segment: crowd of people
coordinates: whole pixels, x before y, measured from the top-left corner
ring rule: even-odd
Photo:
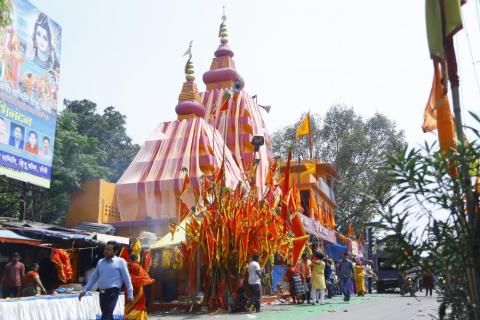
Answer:
[[[331,299],[337,295],[343,295],[343,301],[349,301],[352,294],[356,294],[361,297],[367,293],[372,293],[373,278],[375,277],[371,260],[363,263],[358,259],[354,263],[345,252],[341,260],[335,261],[319,252],[314,252],[311,258],[306,252],[302,256],[300,261],[296,265],[288,264],[284,279],[288,286],[291,300],[295,304],[299,304],[306,303],[314,305],[318,304],[323,305],[326,299]],[[260,312],[260,307],[262,276],[258,255],[254,255],[247,268],[248,274],[248,283],[251,293],[251,298],[248,299],[242,286],[237,293],[235,301],[231,307],[234,312],[251,310],[254,308],[256,312]]]
[[[330,258],[319,252],[315,252],[311,258],[311,260],[305,252],[297,265],[288,265],[284,280],[288,283],[291,298],[294,303],[298,303],[325,304],[325,299],[330,299],[337,295],[344,295],[344,301],[349,301],[351,294],[356,294],[362,297],[367,291],[371,293],[374,274],[373,269],[369,261],[362,264],[360,260],[353,262],[345,252],[341,260],[336,262]]]

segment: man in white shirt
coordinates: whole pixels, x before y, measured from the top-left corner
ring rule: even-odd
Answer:
[[[368,293],[371,294],[372,292],[373,279],[375,275],[375,274],[372,267],[373,262],[370,260],[365,263],[366,276],[367,280]]]
[[[253,254],[252,261],[248,264],[247,268],[248,274],[248,283],[250,288],[252,292],[252,297],[248,305],[250,306],[253,305],[255,306],[256,312],[260,312],[261,288],[261,280],[262,276],[261,269],[259,262],[259,254]]]

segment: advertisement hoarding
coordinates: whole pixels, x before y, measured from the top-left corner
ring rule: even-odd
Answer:
[[[54,150],[60,68],[61,38],[61,27],[44,13],[25,0],[12,0],[10,8],[10,25],[0,29],[0,174],[18,180],[49,188],[52,171],[53,150]]]

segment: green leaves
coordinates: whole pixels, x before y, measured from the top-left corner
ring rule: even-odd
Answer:
[[[428,264],[432,264],[436,274],[445,277],[448,286],[442,293],[442,310],[450,310],[442,316],[446,319],[474,319],[474,309],[479,308],[478,293],[474,288],[480,286],[480,251],[479,247],[480,237],[480,220],[478,211],[479,195],[475,190],[475,180],[467,181],[461,170],[451,173],[463,162],[468,164],[468,169],[474,176],[479,174],[480,145],[478,140],[472,140],[464,145],[457,145],[455,150],[442,154],[438,151],[436,143],[431,144],[425,143],[422,148],[405,148],[390,155],[384,169],[396,193],[384,202],[378,200],[380,219],[371,224],[383,237],[379,240],[392,255],[392,262],[401,267],[409,268],[421,265],[426,269]],[[467,201],[465,195],[468,190],[474,194],[473,207],[477,210],[472,220],[467,213]],[[480,124],[478,116],[472,116]],[[472,128],[472,132],[476,134],[477,130]]]
[[[27,218],[47,222],[62,223],[68,211],[71,194],[80,190],[82,184],[87,181],[95,179],[104,179],[115,183],[132,160],[138,150],[138,145],[132,144],[131,140],[126,133],[125,124],[125,116],[111,107],[106,108],[102,114],[96,113],[96,104],[87,100],[65,102],[66,109],[58,116],[57,121],[55,145],[53,161],[53,172],[50,190],[29,186],[34,191],[27,208]],[[20,206],[12,204],[20,198],[22,190],[21,186],[13,180],[8,180],[9,183],[0,184],[0,206],[1,214],[11,216],[19,216]],[[8,194],[2,196],[2,192],[9,190]]]
[[[367,120],[355,113],[352,108],[338,105],[331,107],[323,117],[319,115],[311,115],[312,138],[314,158],[332,164],[340,177],[339,181],[335,184],[335,196],[337,203],[336,213],[342,229],[346,230],[347,224],[352,223],[359,225],[372,219],[376,211],[376,201],[386,198],[390,192],[392,183],[384,168],[387,164],[387,155],[394,153],[405,146],[403,132],[397,130],[394,122],[379,113]],[[275,156],[285,158],[288,153],[289,146],[293,146],[293,159],[307,159],[309,155],[308,139],[304,138],[295,140],[295,131],[304,115],[300,119],[294,124],[274,133],[272,140],[272,146]]]

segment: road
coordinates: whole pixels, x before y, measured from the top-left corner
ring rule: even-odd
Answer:
[[[217,320],[229,319],[248,320],[252,319],[265,320],[312,320],[317,319],[340,320],[362,319],[371,320],[385,320],[436,319],[438,304],[436,297],[425,297],[420,293],[418,297],[414,298],[410,297],[402,297],[398,294],[375,295],[371,295],[364,297],[353,297],[351,301],[347,303],[343,302],[341,298],[337,297],[332,300],[327,300],[327,304],[323,306],[299,305],[270,305],[262,306],[262,312],[249,314],[174,314],[152,315],[148,319],[177,320],[183,320],[204,319]]]

